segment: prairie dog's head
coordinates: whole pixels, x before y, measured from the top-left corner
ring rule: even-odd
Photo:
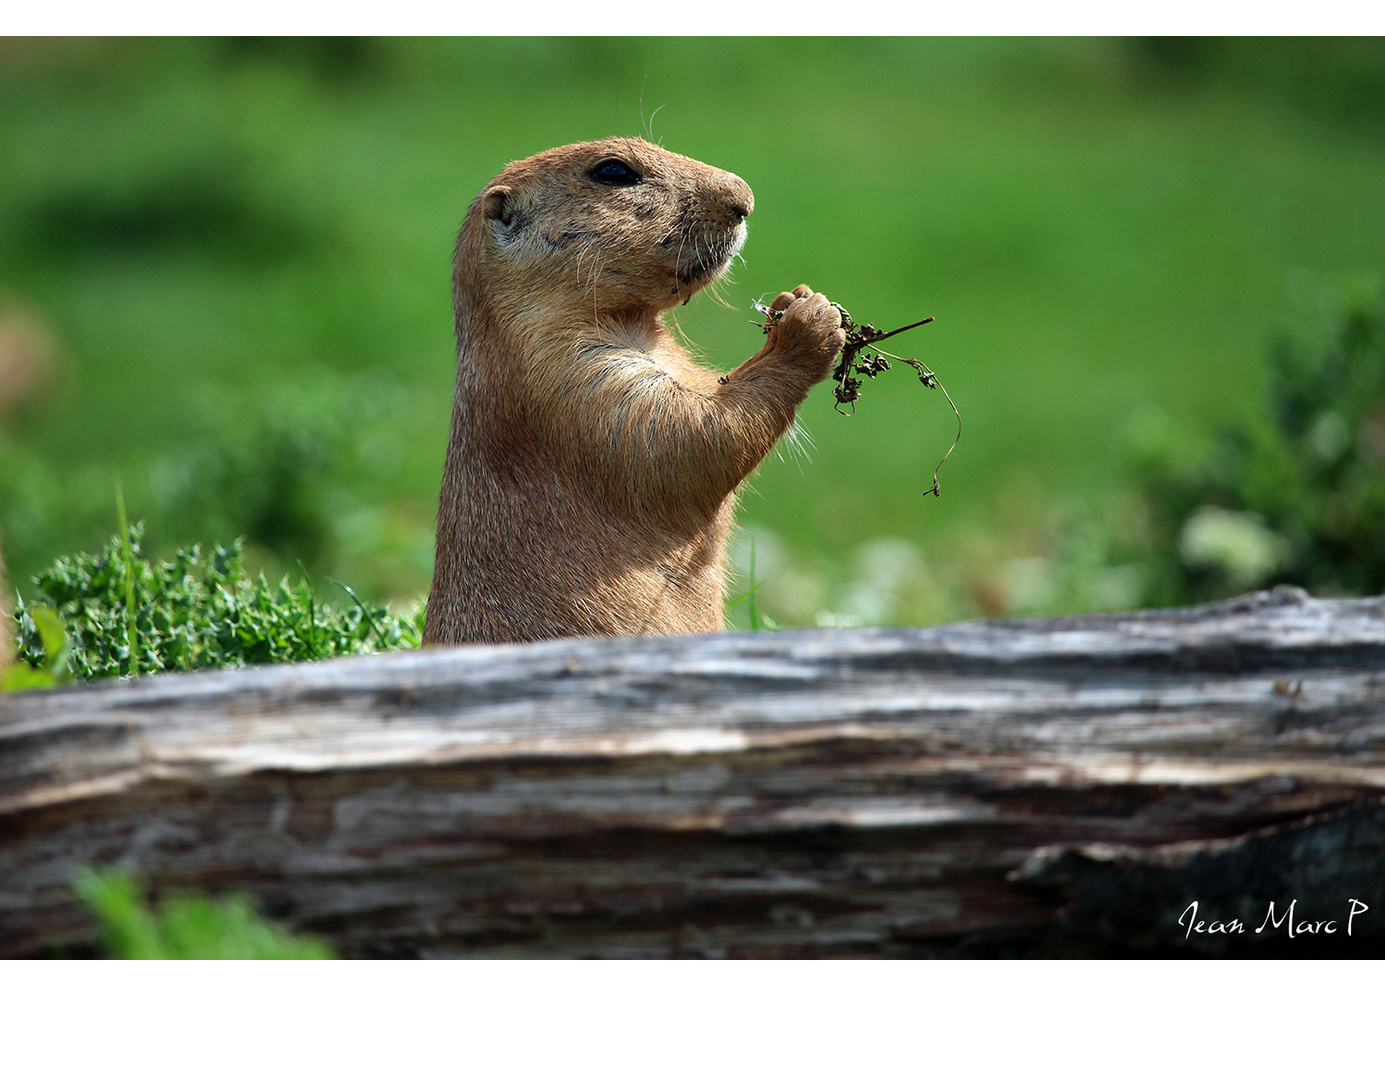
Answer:
[[[568,307],[598,314],[668,308],[686,300],[722,273],[746,240],[745,218],[754,210],[752,189],[737,176],[635,138],[614,138],[556,148],[509,165],[480,194],[470,208],[458,245],[456,275],[459,294],[481,287],[500,294],[524,292],[539,307]]]

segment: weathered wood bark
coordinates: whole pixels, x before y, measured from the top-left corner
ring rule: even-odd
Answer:
[[[173,676],[0,698],[0,955],[90,950],[95,929],[68,889],[74,866],[120,864],[137,870],[154,890],[247,888],[285,925],[329,936],[347,955],[494,956],[1385,955],[1385,600],[1319,601],[1287,588],[1193,610],[909,629],[838,630],[445,649],[246,671]],[[1186,932],[1177,922],[1193,900],[1201,921],[1241,919],[1242,933]],[[1296,900],[1294,937],[1283,922],[1257,934],[1272,901],[1278,918]]]

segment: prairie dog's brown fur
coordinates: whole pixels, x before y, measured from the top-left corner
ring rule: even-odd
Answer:
[[[527,641],[567,636],[683,633],[722,630],[725,550],[736,489],[785,432],[812,384],[824,378],[845,341],[837,308],[803,285],[771,304],[780,314],[762,349],[725,378],[693,362],[663,325],[662,314],[720,276],[743,243],[754,196],[741,178],[637,139],[615,138],[552,149],[506,167],[473,202],[459,235],[453,276],[459,372],[440,502],[435,568],[424,637],[426,643]]]

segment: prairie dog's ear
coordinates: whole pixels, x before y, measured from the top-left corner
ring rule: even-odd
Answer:
[[[486,190],[482,196],[482,208],[484,216],[489,220],[497,220],[503,226],[508,228],[512,224],[514,217],[514,208],[513,190],[505,185],[496,185]]]

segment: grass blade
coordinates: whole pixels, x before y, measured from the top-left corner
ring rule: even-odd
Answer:
[[[135,601],[134,565],[127,514],[121,485],[118,480],[116,485],[118,522],[122,543],[125,582],[126,606],[127,643],[129,652],[128,673],[132,678],[139,676],[138,636]]]

